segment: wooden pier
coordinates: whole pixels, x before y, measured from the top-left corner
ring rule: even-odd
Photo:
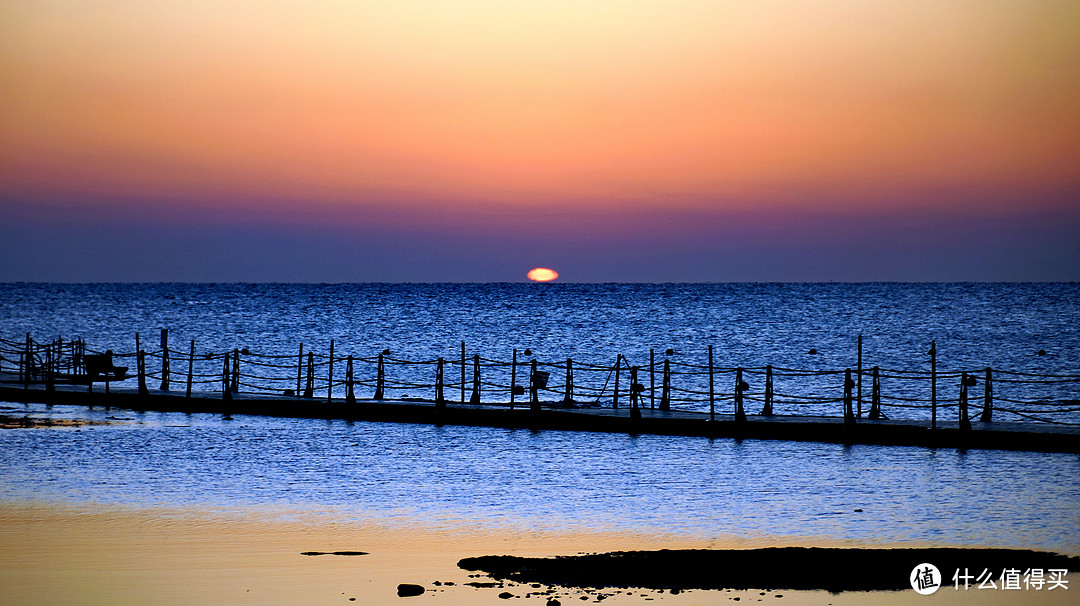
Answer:
[[[936,430],[921,421],[861,419],[852,424],[843,417],[745,415],[745,421],[735,415],[687,411],[631,408],[571,407],[556,401],[512,408],[502,405],[445,402],[442,406],[431,400],[365,400],[348,402],[343,398],[298,401],[296,397],[237,394],[226,400],[216,393],[192,393],[152,390],[142,393],[136,388],[119,388],[87,394],[85,387],[57,385],[50,391],[40,384],[28,388],[0,385],[0,400],[12,402],[62,404],[143,411],[276,416],[280,417],[514,428],[540,430],[592,431],[637,435],[651,434],[756,440],[784,440],[847,444],[866,444],[949,448],[1080,453],[1080,432],[1076,427],[1012,422],[971,422],[971,429],[961,428],[960,423],[938,423]]]
[[[457,358],[413,361],[392,357],[389,350],[364,357],[342,354],[331,338],[327,355],[299,345],[295,353],[261,354],[245,348],[197,354],[194,340],[181,350],[169,348],[167,330],[161,330],[160,346],[148,352],[137,332],[134,352],[94,351],[82,339],[35,342],[30,335],[18,341],[0,339],[0,400],[169,412],[234,414],[604,432],[935,447],[1044,451],[1080,453],[1080,374],[1052,375],[997,370],[939,371],[936,342],[928,343],[928,371],[865,368],[860,335],[855,369],[804,370],[768,367],[718,367],[711,344],[700,358],[675,360],[670,348],[660,361],[651,349],[646,364],[633,365],[620,353],[612,363],[588,363],[566,359],[543,363],[527,348],[521,361],[515,348],[507,362],[468,354],[464,342]],[[863,379],[869,381],[869,401],[864,401]]]

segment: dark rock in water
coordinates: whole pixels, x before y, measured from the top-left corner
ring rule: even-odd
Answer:
[[[532,558],[509,556],[488,556],[462,559],[457,565],[466,570],[483,570],[496,579],[568,587],[646,588],[667,589],[673,596],[687,589],[776,589],[846,591],[902,590],[910,587],[907,573],[916,562],[932,562],[942,570],[976,567],[980,569],[1031,568],[1080,570],[1080,557],[1025,550],[1004,549],[922,548],[862,549],[784,547],[740,550],[665,550]]]
[[[369,555],[369,552],[355,551],[345,551],[329,552],[310,551],[306,552],[301,552],[301,555],[308,556],[334,555],[341,556],[358,556]]]
[[[397,591],[398,597],[410,597],[422,595],[425,591],[424,587],[419,585],[403,583],[398,585]]]
[[[513,593],[507,592],[502,592],[497,596],[501,599],[510,599],[514,597],[515,597]]]
[[[561,606],[561,602],[556,599],[552,598],[547,601],[546,606]]]

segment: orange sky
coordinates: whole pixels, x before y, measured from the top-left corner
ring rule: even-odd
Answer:
[[[735,200],[799,204],[799,193],[827,194],[934,185],[1017,186],[1076,181],[1080,146],[1080,5],[1070,2],[969,0],[886,3],[841,0],[810,2],[567,1],[203,2],[71,2],[35,0],[8,2],[3,7],[0,175],[9,193],[169,194],[193,198],[301,196],[340,203],[377,201],[393,194],[428,200],[459,199],[501,203],[722,204]]]
[[[799,218],[919,212],[940,222],[968,212],[1005,217],[1024,209],[1080,215],[1080,4],[1073,0],[745,1],[550,0],[542,3],[501,0],[142,1],[8,0],[0,12],[0,213],[44,225],[74,209],[106,222],[105,214],[154,220],[179,214],[198,222],[210,210],[226,223],[246,220],[399,228],[414,222],[429,230],[446,221],[480,235],[531,221],[536,208],[562,218],[564,231],[602,229],[627,209],[641,213],[636,229],[648,231],[651,218],[674,213],[671,225],[696,226],[731,212],[762,225],[790,210]],[[531,267],[548,261],[523,259]]]

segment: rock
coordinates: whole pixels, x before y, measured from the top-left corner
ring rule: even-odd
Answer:
[[[515,597],[513,593],[507,592],[502,592],[497,596],[501,599],[507,600],[512,598]]]
[[[552,598],[547,601],[546,606],[561,606],[561,602],[556,599]]]
[[[424,587],[419,585],[404,583],[398,585],[397,590],[398,597],[410,597],[422,595],[425,591]]]

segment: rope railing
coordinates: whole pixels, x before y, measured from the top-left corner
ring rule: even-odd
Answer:
[[[516,349],[510,361],[466,353],[463,342],[460,356],[417,360],[394,357],[387,350],[371,356],[342,355],[331,340],[329,352],[298,348],[297,353],[279,354],[238,349],[197,353],[193,341],[188,349],[170,349],[163,334],[161,348],[143,349],[137,334],[135,351],[94,350],[81,339],[40,342],[28,336],[23,340],[0,338],[0,381],[24,384],[85,383],[91,391],[95,381],[106,385],[136,380],[142,392],[149,381],[163,390],[180,389],[230,393],[270,394],[300,398],[332,399],[354,394],[357,400],[406,398],[495,405],[519,402],[589,406],[637,407],[729,413],[734,402],[738,411],[747,403],[764,404],[761,414],[793,413],[835,416],[852,400],[857,399],[855,417],[877,418],[962,408],[981,420],[990,421],[994,412],[1029,421],[1080,426],[1080,374],[1052,374],[991,369],[936,371],[860,367],[856,369],[799,369],[773,366],[731,367],[700,363],[650,355],[648,364],[634,364],[622,354],[608,362],[536,359],[528,349],[520,359]],[[860,395],[845,387],[842,373],[853,377]],[[109,360],[105,373],[86,364],[100,365],[102,356]]]

